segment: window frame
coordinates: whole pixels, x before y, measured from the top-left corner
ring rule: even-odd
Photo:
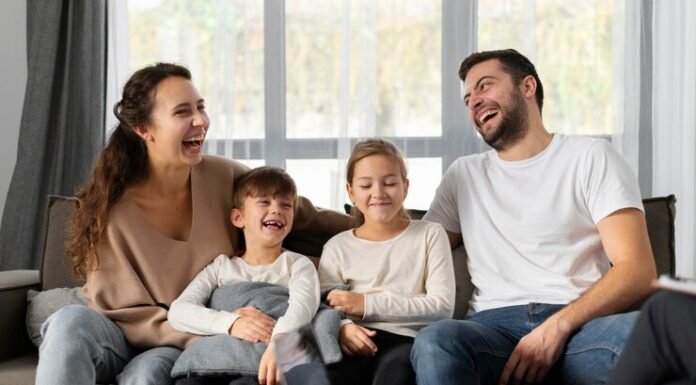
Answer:
[[[206,139],[206,152],[223,156],[231,145],[236,160],[263,159],[265,164],[284,168],[288,159],[333,159],[339,156],[339,141],[344,142],[346,138],[286,138],[285,27],[285,2],[281,0],[264,0],[264,69],[265,137],[261,139]],[[462,59],[475,50],[477,25],[476,21],[477,9],[475,0],[442,0],[442,107],[442,135],[438,137],[386,137],[403,150],[407,150],[408,158],[442,158],[442,172],[460,156],[483,151],[487,148],[478,137],[466,116],[466,111],[461,101],[458,74],[458,66]],[[348,138],[352,146],[360,138]],[[469,19],[469,23],[461,22]]]

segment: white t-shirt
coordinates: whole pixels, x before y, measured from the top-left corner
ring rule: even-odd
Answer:
[[[310,259],[300,254],[284,251],[271,265],[250,265],[241,258],[220,255],[203,269],[171,305],[168,314],[168,319],[171,325],[178,330],[200,335],[228,334],[229,328],[239,316],[233,313],[211,309],[205,307],[214,289],[222,285],[227,285],[239,282],[264,282],[289,288],[289,305],[285,314],[277,320],[272,335],[289,332],[311,322],[319,306],[320,298],[318,274]]]
[[[458,158],[446,171],[432,204],[424,219],[439,223],[450,232],[461,233],[468,256],[468,266],[475,289],[470,302],[470,312],[534,302],[565,304],[577,298],[608,271],[610,264],[601,244],[597,223],[616,210],[629,207],[643,209],[637,180],[624,160],[606,140],[555,134],[549,146],[542,152],[527,160],[511,162],[500,159],[495,151]]]
[[[411,337],[415,336],[418,330],[431,322],[452,317],[455,299],[455,283],[452,257],[446,232],[440,225],[424,221],[412,220],[404,231],[394,238],[383,241],[370,241],[356,237],[352,229],[338,234],[329,240],[324,247],[319,266],[319,274],[322,290],[342,284],[351,284],[352,291],[365,294],[365,316],[360,320],[355,320],[361,325]]]

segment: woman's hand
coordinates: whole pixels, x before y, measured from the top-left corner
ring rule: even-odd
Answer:
[[[265,342],[270,342],[270,340],[275,322],[273,318],[251,306],[247,306],[236,310],[234,313],[240,316],[233,323],[229,330],[229,334],[235,337],[252,343]]]
[[[350,316],[362,318],[364,317],[364,303],[365,299],[363,294],[344,290],[334,289],[327,296],[327,303],[335,309],[341,311]]]
[[[370,337],[374,337],[376,332],[355,324],[353,323],[348,323],[341,327],[339,335],[339,345],[344,353],[350,356],[358,356],[371,357],[375,355],[377,351],[377,347]]]
[[[281,379],[281,375],[279,370],[277,367],[275,355],[273,350],[272,345],[269,345],[263,354],[260,361],[259,367],[259,371],[258,380],[259,384],[271,385],[275,385],[280,383]]]

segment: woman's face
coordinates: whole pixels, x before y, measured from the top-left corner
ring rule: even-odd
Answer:
[[[203,144],[209,125],[209,119],[205,110],[204,101],[190,80],[180,77],[168,77],[160,82],[155,89],[154,102],[149,121],[145,126],[138,129],[138,133],[144,138],[148,149],[148,155],[155,164],[168,165],[193,165],[201,162]]]

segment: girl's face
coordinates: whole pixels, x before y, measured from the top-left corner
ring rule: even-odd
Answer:
[[[175,165],[180,164],[193,165],[201,162],[203,144],[209,125],[209,119],[205,110],[204,101],[190,80],[180,77],[168,77],[160,82],[156,87],[153,107],[150,117],[150,122],[136,129],[138,133],[146,142],[150,159],[154,162],[167,165]]]
[[[402,178],[402,171],[398,163],[384,155],[372,155],[362,159],[355,164],[352,182],[347,184],[347,191],[351,200],[364,215],[366,224],[389,224],[393,221],[400,219],[399,214],[403,206],[403,202],[407,195],[408,189],[408,179]]]

